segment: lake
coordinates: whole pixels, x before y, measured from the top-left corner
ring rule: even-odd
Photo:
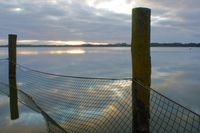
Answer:
[[[111,47],[109,48],[105,47],[81,48],[83,47],[73,48],[52,48],[17,48],[18,55],[17,59],[18,63],[31,68],[42,71],[52,73],[66,75],[90,77],[99,77],[120,78],[124,78],[131,77],[131,57],[130,48],[126,47]],[[198,113],[200,113],[200,96],[199,98],[200,90],[200,85],[199,81],[200,77],[200,48],[168,48],[152,47],[151,50],[152,72],[152,82],[151,87],[159,92],[181,104],[189,108]],[[36,113],[20,103],[20,119],[13,121],[10,120],[9,111],[9,99],[2,94],[0,97],[0,132],[4,133],[25,132],[35,132],[40,133],[47,132],[45,127],[45,122],[43,118],[40,114]],[[0,58],[7,58],[7,48],[0,48]]]

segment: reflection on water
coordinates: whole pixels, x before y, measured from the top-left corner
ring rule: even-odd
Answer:
[[[45,48],[47,49],[39,48],[41,49],[37,48],[28,48],[30,49],[26,48],[18,48],[17,53],[18,57],[20,55],[24,56],[27,55],[31,55],[29,56],[34,55],[58,55],[73,54],[85,54],[86,52],[86,50],[82,48],[65,48],[61,49],[55,48],[56,49],[52,48]],[[7,48],[0,48],[0,57],[3,56],[1,57],[7,56],[8,52],[7,54]]]
[[[45,121],[42,116],[42,115],[31,110],[27,107],[21,104],[19,104],[20,111],[20,115],[19,119],[15,120],[10,120],[9,102],[9,101],[8,97],[0,93],[0,122],[0,133],[37,133],[47,133],[47,129],[46,126]]]
[[[42,55],[44,54],[49,55],[47,54],[55,55],[70,54],[84,54],[86,51],[83,49],[77,48],[79,49],[73,49],[61,50],[57,49],[59,50],[46,50],[42,51],[30,50],[19,49],[17,52],[18,55]],[[7,53],[4,52],[0,54],[2,54],[2,55]]]
[[[17,51],[17,54],[20,55],[35,55],[39,54],[38,51],[24,50],[21,50]]]
[[[106,133],[106,130],[111,131],[112,126],[110,125],[116,124],[115,131],[131,131],[131,104],[130,81],[105,80],[89,79],[82,79],[78,78],[64,77],[48,75],[41,73],[31,71],[28,69],[17,67],[17,80],[19,85],[17,89],[21,90],[33,98],[34,101],[39,105],[41,109],[48,113],[51,117],[70,131],[77,132],[81,130],[90,132],[94,132],[98,128],[102,132]],[[0,76],[1,81],[7,82],[3,75],[7,75],[2,73],[1,72]],[[7,64],[3,65],[6,69]],[[30,104],[30,100],[26,100]],[[87,126],[90,125],[90,127]]]
[[[125,77],[131,77],[131,67],[130,48],[18,48],[18,63],[25,65],[32,68],[44,71],[49,72],[67,75],[83,76],[96,77],[112,77],[116,78]],[[200,48],[194,48],[189,50],[189,48],[151,48],[152,66],[152,88],[154,88],[158,91],[177,101],[182,104],[189,107],[197,112],[200,112],[200,96],[199,98],[200,90],[200,86],[199,82],[200,76]],[[124,97],[124,94],[122,92],[115,88],[112,93],[117,97]],[[0,57],[7,57],[7,49],[0,48]],[[115,110],[114,105],[109,105],[104,108],[106,113],[110,110]],[[7,115],[1,115],[1,121]],[[73,114],[73,110],[68,109],[68,114],[70,110]],[[51,93],[57,93],[58,89]],[[2,105],[0,108],[5,108]],[[1,110],[0,114],[3,114]]]
[[[85,52],[85,50],[81,49],[74,49],[70,50],[59,50],[49,51],[45,54],[84,54]]]

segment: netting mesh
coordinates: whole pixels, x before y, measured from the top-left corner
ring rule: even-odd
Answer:
[[[155,133],[159,132],[172,133],[178,132],[185,133],[200,133],[200,116],[164,96],[152,89],[148,89],[143,86],[137,80],[123,79],[122,80],[116,79],[108,79],[88,78],[68,76],[65,76],[50,74],[33,70],[17,64],[17,83],[19,98],[18,99],[42,114],[46,120],[49,132],[54,133],[62,132],[77,133],[113,133],[117,132],[122,133],[128,133],[132,132],[132,97],[131,86],[132,82],[140,86],[139,88],[150,92],[150,132]],[[8,61],[0,61],[0,90],[7,94],[8,94]]]

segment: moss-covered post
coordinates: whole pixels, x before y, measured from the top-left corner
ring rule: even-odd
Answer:
[[[10,96],[10,112],[11,120],[13,120],[19,118],[18,105],[17,87],[16,76],[16,47],[17,35],[9,34],[8,45],[9,61],[9,80]]]
[[[132,104],[133,110],[133,133],[149,133],[150,127],[149,128],[150,123],[149,122],[150,116],[149,112],[150,102],[150,91],[139,85],[135,82],[134,83],[134,79],[138,80],[142,84],[148,88],[149,86],[150,88],[151,80],[151,67],[150,46],[150,22],[151,10],[147,8],[143,8],[139,7],[140,8],[134,8],[132,11],[132,40],[131,45],[132,59],[132,76],[133,74],[132,90],[133,106]]]

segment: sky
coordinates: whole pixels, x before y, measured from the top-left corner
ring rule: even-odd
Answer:
[[[15,0],[0,0],[0,45],[7,44],[7,38],[8,34],[18,34],[18,43],[23,44],[57,44],[61,45],[66,44],[78,44],[91,43],[96,44],[119,43],[130,43],[131,37],[131,9],[137,7],[146,7],[151,9],[151,42],[179,42],[183,43],[196,42],[196,43],[200,42],[200,0],[80,0]]]

